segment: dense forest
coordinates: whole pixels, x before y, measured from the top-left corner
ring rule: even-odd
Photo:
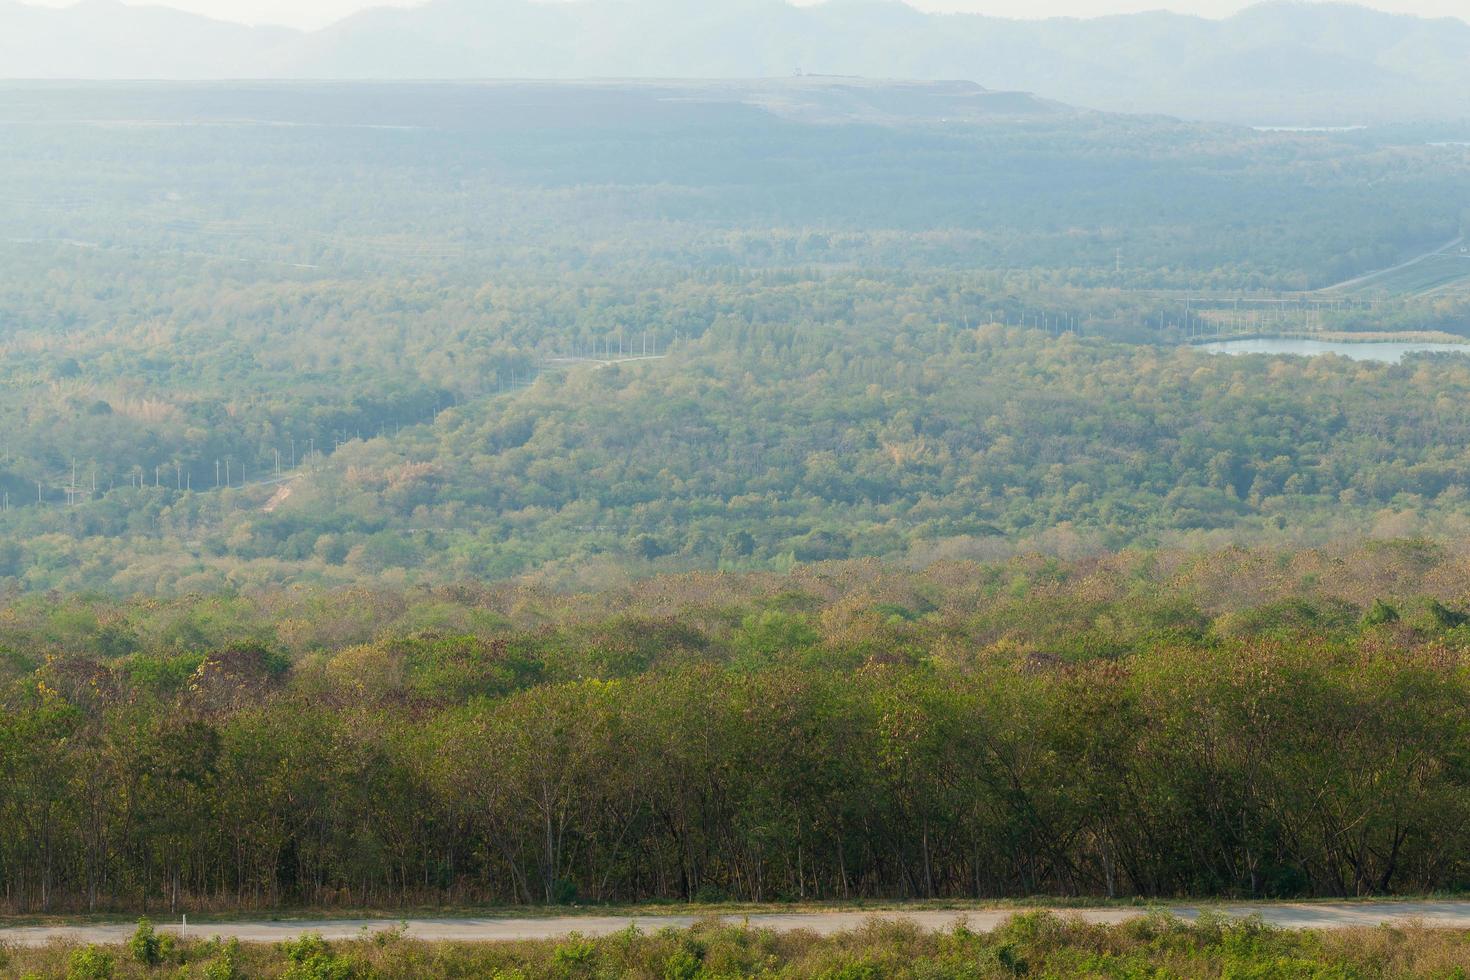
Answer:
[[[651,579],[624,590],[568,596],[525,583],[406,592],[290,590],[160,601],[47,596],[14,599],[1,608],[0,874],[9,911],[196,910],[267,906],[843,899],[866,897],[1364,895],[1462,888],[1470,874],[1470,698],[1464,556],[1417,540],[1335,551],[1134,552],[1070,563],[1032,558],[985,565],[949,562],[911,573],[867,561],[806,566],[788,575],[693,575]]]
[[[1470,513],[1470,429],[1462,407],[1470,397],[1470,359],[1432,355],[1396,366],[1327,360],[1229,358],[988,325],[969,329],[913,314],[882,330],[896,310],[874,297],[874,309],[841,291],[790,298],[795,328],[718,319],[698,342],[677,342],[666,358],[544,374],[528,387],[444,406],[431,421],[346,440],[325,460],[320,443],[305,473],[289,483],[241,488],[238,456],[221,473],[235,488],[213,492],[213,471],[186,478],[172,462],[81,504],[13,507],[0,572],[22,589],[83,588],[169,593],[292,580],[330,584],[371,579],[404,583],[490,579],[538,570],[550,581],[596,586],[608,575],[705,568],[785,568],[796,562],[863,556],[927,560],[1039,550],[1068,555],[1135,544],[1210,545],[1233,539],[1305,543],[1361,534],[1460,534]],[[90,436],[99,455],[162,426],[93,415]],[[264,430],[286,458],[313,445]],[[12,479],[12,500],[37,492]],[[773,308],[788,291],[772,286],[765,303]]]
[[[1464,333],[1470,294],[1450,284],[1423,290],[1310,291],[1442,245],[1463,230],[1469,160],[1425,130],[1299,135],[1050,109],[978,123],[795,122],[728,95],[695,103],[631,86],[7,86],[0,90],[5,206],[0,212],[0,584],[165,594],[272,583],[440,583],[542,572],[551,581],[601,585],[611,575],[721,568],[783,569],[802,561],[865,556],[923,559],[1230,541],[1291,543],[1372,529],[1451,536],[1465,516],[1464,362],[1427,358],[1397,367],[1214,358],[1177,347],[1212,332],[1311,329]]]
[[[1470,887],[1470,556],[1470,348],[1470,149],[1423,127],[1331,133],[1264,132],[1037,105],[979,121],[780,113],[741,94],[614,85],[315,86],[0,85],[0,912],[20,914],[603,903],[1070,897],[1361,896]],[[1450,349],[1380,364],[1341,357],[1217,356],[1200,341],[1259,334],[1436,339]]]

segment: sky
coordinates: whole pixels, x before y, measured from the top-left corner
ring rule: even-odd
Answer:
[[[1249,0],[908,0],[912,5],[926,10],[974,12],[1006,17],[1091,16],[1165,8],[1181,12],[1216,17],[1226,16],[1247,5]],[[256,24],[275,23],[310,29],[320,27],[365,7],[387,5],[388,0],[125,0],[131,3],[153,3],[171,6],[218,18]],[[1390,11],[1428,16],[1455,16],[1465,18],[1470,12],[1470,0],[1358,0],[1364,5]],[[75,0],[26,0],[52,6],[67,6]],[[396,5],[411,6],[418,0],[392,0]]]

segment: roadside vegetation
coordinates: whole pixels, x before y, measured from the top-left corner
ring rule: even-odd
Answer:
[[[5,975],[100,980],[163,976],[207,980],[256,977],[290,980],[430,980],[465,977],[541,980],[626,977],[671,980],[758,977],[822,980],[1042,978],[1309,978],[1325,980],[1456,977],[1470,970],[1470,937],[1462,932],[1390,927],[1323,932],[1291,932],[1267,927],[1258,921],[1206,918],[1193,925],[1159,914],[1114,927],[1090,925],[1045,913],[1028,913],[987,934],[962,928],[941,935],[878,919],[859,930],[826,938],[807,933],[783,934],[708,921],[687,930],[627,931],[605,938],[570,937],[557,941],[471,944],[417,942],[392,931],[355,941],[329,942],[310,936],[276,945],[192,940],[178,943],[151,933],[122,947],[69,947],[0,950],[0,971]]]

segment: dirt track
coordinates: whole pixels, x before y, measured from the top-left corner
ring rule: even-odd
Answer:
[[[1327,929],[1417,922],[1432,927],[1470,929],[1470,901],[1417,901],[1413,902],[1288,904],[1274,903],[1209,906],[1232,916],[1261,915],[1267,922],[1281,927]],[[523,917],[519,918],[409,919],[408,935],[421,940],[492,941],[557,938],[574,932],[589,936],[606,935],[635,925],[643,931],[691,926],[696,917],[688,915]],[[908,921],[930,930],[949,930],[962,921],[975,930],[993,929],[1019,910],[1011,909],[951,911],[923,910],[774,912],[726,915],[727,922],[780,931],[807,930],[824,935],[854,929],[873,919]],[[276,942],[310,932],[331,939],[345,939],[398,926],[395,920],[306,919],[294,920],[191,924],[186,932],[193,937],[219,936],[249,942]],[[43,945],[54,940],[78,943],[114,944],[124,942],[134,929],[130,924],[0,928],[0,942],[22,945]],[[1098,923],[1119,923],[1146,913],[1142,908],[1061,909],[1059,913]],[[1194,919],[1202,906],[1179,906],[1170,910],[1182,919]],[[178,933],[179,922],[158,923],[161,932]]]

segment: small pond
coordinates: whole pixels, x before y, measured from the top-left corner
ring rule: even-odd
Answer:
[[[1398,364],[1405,355],[1413,353],[1434,352],[1470,354],[1470,345],[1424,342],[1355,342],[1325,341],[1285,338],[1255,338],[1208,343],[1200,346],[1208,352],[1223,354],[1252,354],[1312,356],[1333,353],[1356,360]]]

